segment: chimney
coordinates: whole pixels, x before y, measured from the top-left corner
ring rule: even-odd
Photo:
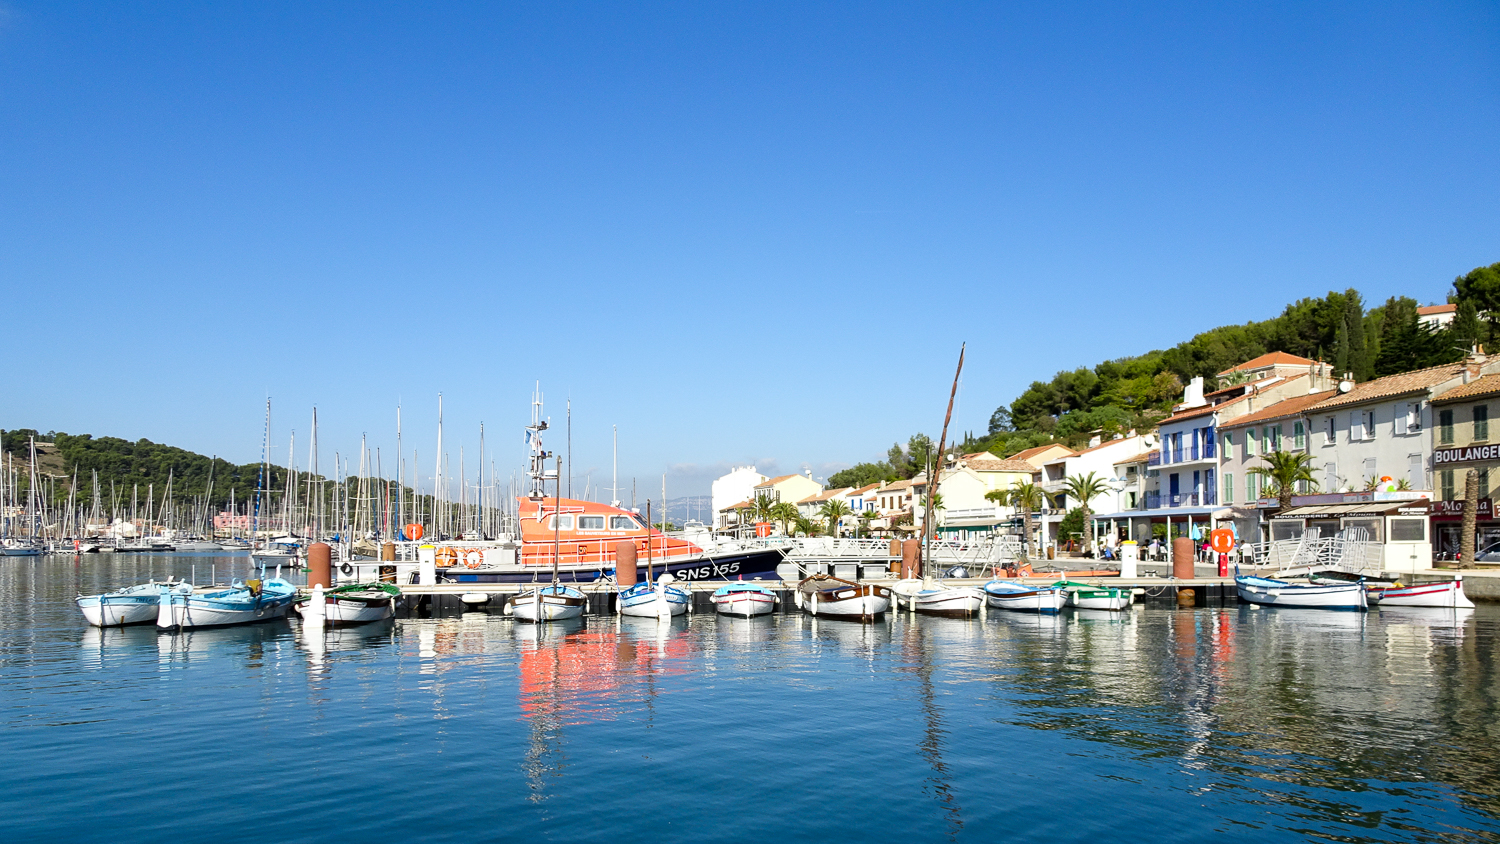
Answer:
[[[1202,376],[1195,376],[1185,388],[1183,403],[1184,408],[1192,408],[1204,406],[1206,402],[1204,398],[1204,380]]]
[[[1095,434],[1089,439],[1088,448],[1093,448],[1099,446],[1102,441],[1100,434]]]

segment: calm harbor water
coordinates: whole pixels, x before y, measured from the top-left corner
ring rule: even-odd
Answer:
[[[653,620],[603,618],[539,628],[481,612],[307,635],[295,621],[170,635],[149,628],[97,631],[85,626],[71,599],[161,574],[247,572],[248,558],[120,556],[0,560],[0,811],[7,841],[271,841],[395,835],[433,841],[636,841],[667,834],[685,841],[985,841],[1022,839],[1198,841],[1219,832],[1256,840],[1500,841],[1500,680],[1495,669],[1500,610],[1336,612],[1140,607],[1123,614],[1070,612],[1052,620],[992,611],[984,621],[907,617],[867,626],[786,615],[739,621],[701,614],[661,627]]]

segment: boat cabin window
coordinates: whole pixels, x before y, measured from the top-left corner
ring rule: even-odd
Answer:
[[[580,515],[578,518],[578,530],[604,530],[605,526],[605,517],[601,515]]]
[[[610,518],[610,529],[615,530],[636,530],[640,529],[640,525],[631,516],[617,515]]]
[[[570,514],[563,514],[565,515],[551,517],[548,522],[548,530],[574,530],[574,517]]]

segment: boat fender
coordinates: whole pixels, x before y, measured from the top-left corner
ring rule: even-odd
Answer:
[[[352,575],[354,570],[351,564],[347,563],[341,564],[340,570],[341,574],[348,576]]]

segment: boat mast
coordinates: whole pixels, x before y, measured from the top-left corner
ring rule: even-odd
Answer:
[[[942,472],[943,453],[957,388],[963,365],[966,343],[962,343],[961,349],[941,434],[934,467],[928,473],[925,510],[923,530],[925,545],[922,564],[924,582],[931,579],[930,564],[932,534],[935,528],[932,523],[933,513],[933,498],[938,485],[938,478]]]
[[[621,502],[618,497],[618,474],[617,470],[618,456],[618,425],[612,426],[613,430],[612,484],[611,491],[611,506],[618,508]]]

